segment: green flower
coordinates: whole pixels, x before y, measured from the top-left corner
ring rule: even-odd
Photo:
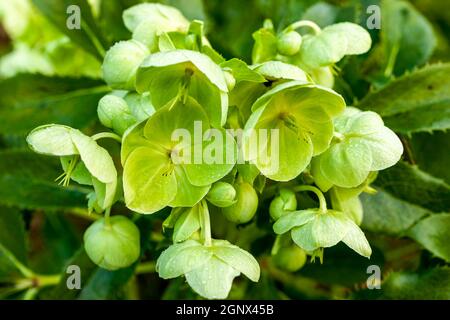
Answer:
[[[93,185],[97,196],[97,202],[102,209],[106,209],[112,205],[115,199],[117,183],[117,172],[112,159],[108,152],[104,148],[100,147],[94,139],[85,135],[78,130],[66,126],[52,124],[54,125],[45,125],[35,128],[27,137],[27,141],[32,150],[38,153],[61,157],[61,161],[64,173],[61,177],[61,181],[64,185],[68,185],[71,179],[81,184]]]
[[[156,269],[162,279],[171,279],[184,275],[188,283],[195,292],[204,297],[210,299],[225,299],[228,295],[232,285],[233,279],[242,273],[255,283],[259,280],[260,270],[258,263],[251,254],[224,240],[213,240],[211,246],[206,246],[194,240],[187,240],[187,241],[177,244],[171,246],[161,254],[157,261]]]
[[[138,93],[150,91],[152,103],[156,109],[161,108],[176,97],[188,95],[195,99],[204,109],[214,127],[220,127],[225,123],[228,109],[228,89],[224,73],[219,66],[212,61],[207,55],[198,52],[187,50],[172,50],[174,51],[160,52],[151,55],[144,60],[140,66],[137,73],[136,86]]]
[[[109,218],[109,222],[102,218],[93,223],[86,231],[84,235],[85,249],[87,254],[92,261],[101,267],[108,270],[115,270],[127,267],[134,263],[139,258],[140,252],[140,236],[139,229],[129,220],[123,216],[116,216]]]
[[[161,4],[149,3],[143,3],[130,7],[123,12],[123,20],[125,25],[133,34],[132,38],[144,44],[153,52],[157,51],[158,38],[162,33],[179,31],[182,32],[187,32],[189,25],[188,21],[179,10],[173,7]]]
[[[269,91],[259,98],[252,106],[253,112],[245,126],[243,141],[245,159],[254,162],[263,175],[273,180],[282,181],[288,181],[298,176],[309,164],[313,156],[322,153],[329,147],[333,134],[333,125],[332,118],[342,112],[345,107],[345,102],[340,95],[329,89],[300,81],[290,81],[279,85]]]
[[[280,235],[290,231],[292,239],[299,247],[308,252],[312,252],[316,253],[323,248],[331,247],[342,241],[348,246],[359,254],[365,257],[370,257],[371,253],[371,249],[369,244],[366,239],[364,234],[361,230],[348,216],[341,212],[333,210],[311,209],[289,212],[277,220],[273,226],[274,232]]]
[[[124,170],[123,179],[125,202],[130,209],[142,213],[153,213],[169,205],[173,207],[185,206],[192,207],[206,195],[212,184],[226,175],[233,167],[236,160],[236,145],[234,139],[222,129],[210,130],[209,121],[204,111],[194,99],[188,98],[185,103],[179,100],[174,101],[169,105],[156,111],[148,120],[137,125],[126,133],[123,140],[121,155]],[[209,159],[212,154],[221,159]],[[184,134],[178,137],[176,132]],[[200,137],[197,137],[200,130]]]
[[[112,89],[134,90],[135,86],[136,72],[140,64],[149,53],[148,49],[144,45],[137,41],[133,40],[123,41],[118,42],[108,50],[105,56],[102,67],[103,73],[103,78]]]
[[[343,115],[335,119],[335,138],[332,144],[328,150],[313,160],[311,171],[317,185],[325,192],[334,185],[345,188],[350,188],[358,186],[365,181],[371,172],[385,169],[393,165],[398,162],[403,152],[403,147],[400,140],[389,128],[385,127],[383,121],[379,115],[370,111],[363,112],[355,108],[347,108]]]
[[[294,31],[290,31],[285,33],[278,37],[277,44],[277,48],[279,53],[283,55],[290,56],[297,54],[299,52],[302,41],[302,37],[301,36],[298,32]]]

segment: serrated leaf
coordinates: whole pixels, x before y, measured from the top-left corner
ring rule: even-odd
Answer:
[[[376,111],[383,117],[386,125],[395,131],[403,133],[408,133],[438,130],[445,130],[450,128],[450,92],[448,89],[450,85],[450,64],[435,64],[410,73],[393,81],[380,90],[369,94],[358,104],[359,108]]]
[[[418,205],[436,212],[446,212],[450,206],[450,186],[440,179],[420,170],[417,166],[413,166],[402,161],[393,167],[380,172],[377,179],[374,184],[394,196],[405,201]]]
[[[75,43],[80,46],[85,50],[95,56],[100,60],[102,59],[106,48],[109,45],[102,34],[92,14],[90,6],[87,0],[32,0],[35,5],[49,21],[55,25],[61,32],[65,34]],[[68,28],[68,20],[71,16],[73,18],[69,21],[75,20],[77,14],[81,14],[79,28]],[[71,6],[76,6],[79,10],[67,10]]]
[[[450,214],[435,214],[421,220],[408,231],[407,235],[421,244],[436,256],[443,259],[447,262],[450,262],[450,244],[449,240],[450,222]]]
[[[13,206],[17,206],[21,208],[43,208],[52,210],[66,208],[85,207],[87,202],[86,197],[86,191],[80,188],[72,187],[65,188],[58,185],[54,181],[61,173],[60,165],[58,160],[50,157],[38,155],[28,151],[19,151],[10,150],[6,151],[0,151],[0,203],[4,205]]]
[[[384,233],[394,235],[402,235],[409,228],[421,218],[430,213],[428,210],[398,198],[383,190],[378,188],[377,193],[373,195],[363,193],[360,197],[364,208],[364,212],[362,226],[365,230],[371,231],[377,233]]]
[[[416,300],[450,300],[450,269],[447,267],[441,267],[439,268],[429,269],[422,273],[402,272],[396,272],[391,274],[382,285],[382,299],[389,299]]]
[[[24,74],[0,81],[0,117],[2,124],[0,128],[0,134],[25,134],[40,125],[56,123],[80,129],[92,124],[96,121],[97,117],[96,107],[99,99],[109,90],[101,81],[85,78],[72,78],[48,77],[40,75]]]

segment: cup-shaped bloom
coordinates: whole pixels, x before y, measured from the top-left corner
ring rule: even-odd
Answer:
[[[282,188],[279,193],[279,195],[274,198],[271,202],[269,208],[269,212],[272,219],[277,220],[282,216],[291,211],[296,210],[297,204],[296,196],[294,192],[286,188]]]
[[[330,89],[300,81],[290,81],[278,85],[259,98],[252,106],[252,114],[244,127],[243,144],[244,157],[255,164],[264,176],[279,181],[286,181],[296,178],[308,165],[312,157],[323,152],[329,147],[333,134],[333,117],[344,111],[345,103],[342,97]]]
[[[140,41],[144,44],[153,52],[157,49],[157,40],[158,36],[165,32],[173,32],[175,31],[186,32],[189,26],[189,22],[178,9],[161,4],[151,3],[143,3],[130,7],[123,12],[123,18],[125,26],[133,33],[133,39]]]
[[[188,283],[195,292],[204,297],[210,299],[225,299],[228,295],[232,285],[233,279],[242,273],[252,281],[257,282],[260,276],[260,269],[258,263],[251,254],[234,245],[224,240],[213,240],[211,246],[205,246],[194,240],[188,240],[184,242],[172,245],[161,254],[157,261],[156,269],[162,279],[171,279],[184,275]]]
[[[361,111],[355,108],[348,107],[342,115],[335,120],[335,126],[336,134],[332,144],[328,150],[313,160],[311,171],[314,177],[316,183],[324,192],[334,185],[345,188],[352,188],[358,186],[366,180],[371,172],[385,169],[393,165],[398,162],[403,152],[403,147],[399,138],[389,128],[385,127],[383,121],[379,115],[370,111]]]
[[[173,207],[192,207],[206,195],[212,183],[216,182],[226,175],[233,167],[236,161],[236,145],[233,137],[223,129],[211,129],[207,115],[197,102],[193,98],[188,98],[185,103],[181,100],[175,100],[169,105],[156,111],[148,120],[142,122],[131,129],[124,136],[121,153],[121,157],[124,168],[123,181],[125,201],[128,208],[141,213],[153,213],[169,205]]]
[[[215,183],[214,183],[207,195],[208,201],[218,207],[227,207],[231,205],[236,202],[236,190],[231,184],[224,182],[220,181]]]
[[[148,49],[144,45],[137,41],[133,40],[121,41],[113,45],[107,52],[102,65],[103,77],[110,87],[114,89],[134,90],[136,77],[136,72],[140,64],[149,53]]]
[[[123,216],[113,216],[108,223],[102,218],[93,223],[86,231],[84,235],[85,249],[87,254],[94,263],[107,270],[116,270],[122,268],[128,267],[138,259],[140,254],[140,236],[139,229],[130,220]]]
[[[250,221],[255,215],[258,207],[258,196],[255,190],[252,185],[247,182],[242,181],[235,184],[236,194],[236,201],[230,206],[222,208],[222,212],[227,219],[232,222],[239,223],[246,223]]]
[[[95,140],[85,135],[78,130],[62,125],[44,125],[34,129],[27,137],[27,141],[32,150],[38,153],[60,157],[65,174],[66,185],[71,179],[82,184],[90,184],[94,186],[99,204],[104,209],[110,207],[114,201],[117,183],[117,172],[112,159],[107,150],[99,146]]]
[[[303,36],[302,43],[299,52],[294,58],[295,64],[299,65],[308,71],[319,68],[329,66],[341,60],[346,55],[356,55],[365,53],[371,48],[371,39],[369,33],[363,28],[356,24],[347,22],[343,22],[328,26],[315,35],[307,35]]]
[[[290,231],[293,242],[307,252],[313,252],[319,249],[331,247],[342,241],[342,242],[359,254],[365,257],[370,257],[371,253],[371,249],[364,234],[358,226],[345,214],[341,212],[333,210],[321,211],[321,209],[308,209],[306,210],[294,211],[283,216],[274,223],[273,228],[276,234],[283,234]]]
[[[225,123],[228,109],[228,90],[225,78],[224,71],[206,55],[198,52],[187,50],[172,50],[174,51],[160,52],[156,53],[149,56],[143,61],[137,72],[136,85],[137,91],[141,93],[150,91],[152,103],[157,110],[164,106],[175,97],[183,93],[187,93],[197,101],[204,109],[211,123],[215,127],[220,127]]]

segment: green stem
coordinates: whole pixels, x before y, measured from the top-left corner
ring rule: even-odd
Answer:
[[[155,262],[151,261],[147,262],[144,262],[139,264],[136,268],[135,273],[138,274],[152,273],[156,272],[156,266]]]
[[[122,143],[122,138],[118,135],[114,133],[110,132],[101,132],[103,133],[99,133],[92,136],[91,138],[97,141],[97,140],[105,138],[110,138],[120,143]]]
[[[319,200],[319,205],[320,209],[322,212],[326,212],[327,210],[326,200],[322,192],[317,188],[313,186],[310,186],[305,185],[301,186],[298,186],[293,188],[294,192],[309,191],[310,191],[316,194]]]
[[[35,278],[35,282],[39,288],[56,285],[61,281],[61,275],[57,274],[55,275],[36,275]]]
[[[4,255],[8,259],[9,259],[12,264],[19,270],[21,274],[27,278],[31,278],[35,276],[34,272],[30,269],[28,268],[21,262],[6,248],[1,244],[0,245],[0,251],[2,251]]]
[[[320,33],[321,32],[321,28],[315,23],[312,21],[306,20],[302,20],[293,23],[283,30],[283,34],[284,33],[295,30],[302,27],[307,27],[311,28],[316,35]]]
[[[102,216],[98,214],[93,212],[91,213],[88,212],[88,210],[80,208],[75,208],[66,212],[68,213],[91,221],[95,221],[101,218],[102,218]]]
[[[25,293],[23,297],[23,300],[33,300],[36,296],[38,294],[39,290],[38,288],[29,288]]]
[[[105,225],[109,227],[111,226],[110,221],[110,215],[111,209],[110,207],[106,209],[105,212],[104,217],[105,221]]]
[[[204,241],[204,245],[207,246],[211,246],[212,244],[211,232],[210,217],[208,208],[207,204],[205,200],[201,200],[203,201],[200,203],[201,209],[202,207],[200,218],[202,229]]]

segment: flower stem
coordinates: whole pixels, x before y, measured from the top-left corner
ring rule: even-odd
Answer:
[[[150,261],[148,262],[144,262],[139,264],[136,268],[135,273],[137,274],[154,273],[156,270],[156,265],[154,261]]]
[[[105,211],[104,218],[105,220],[105,224],[108,228],[109,227],[111,226],[110,221],[110,215],[111,209],[109,206]]]
[[[321,31],[321,29],[317,24],[312,21],[306,20],[302,20],[295,22],[283,30],[283,33],[298,29],[299,28],[303,27],[307,27],[311,28],[316,35],[320,33]]]
[[[88,210],[80,208],[74,208],[69,211],[66,212],[76,216],[92,221],[95,221],[101,218],[102,218],[102,216],[98,214],[93,212],[91,213],[88,212]]]
[[[293,188],[294,191],[297,192],[306,191],[310,191],[316,194],[319,200],[319,205],[320,211],[324,212],[328,211],[327,210],[326,200],[322,192],[317,188],[313,186],[301,185],[303,186],[298,186]]]
[[[211,232],[210,217],[208,208],[207,204],[205,200],[201,200],[203,201],[199,204],[201,207],[200,218],[203,235],[204,241],[204,245],[207,246],[211,246],[212,244]]]
[[[97,140],[105,138],[110,138],[120,143],[122,143],[122,138],[118,135],[114,133],[110,132],[103,132],[96,134],[91,137],[93,139],[97,141]]]
[[[4,256],[8,259],[9,259],[12,264],[18,269],[21,274],[27,278],[31,278],[35,275],[33,271],[27,267],[21,262],[6,248],[0,243],[0,251],[3,252]]]

